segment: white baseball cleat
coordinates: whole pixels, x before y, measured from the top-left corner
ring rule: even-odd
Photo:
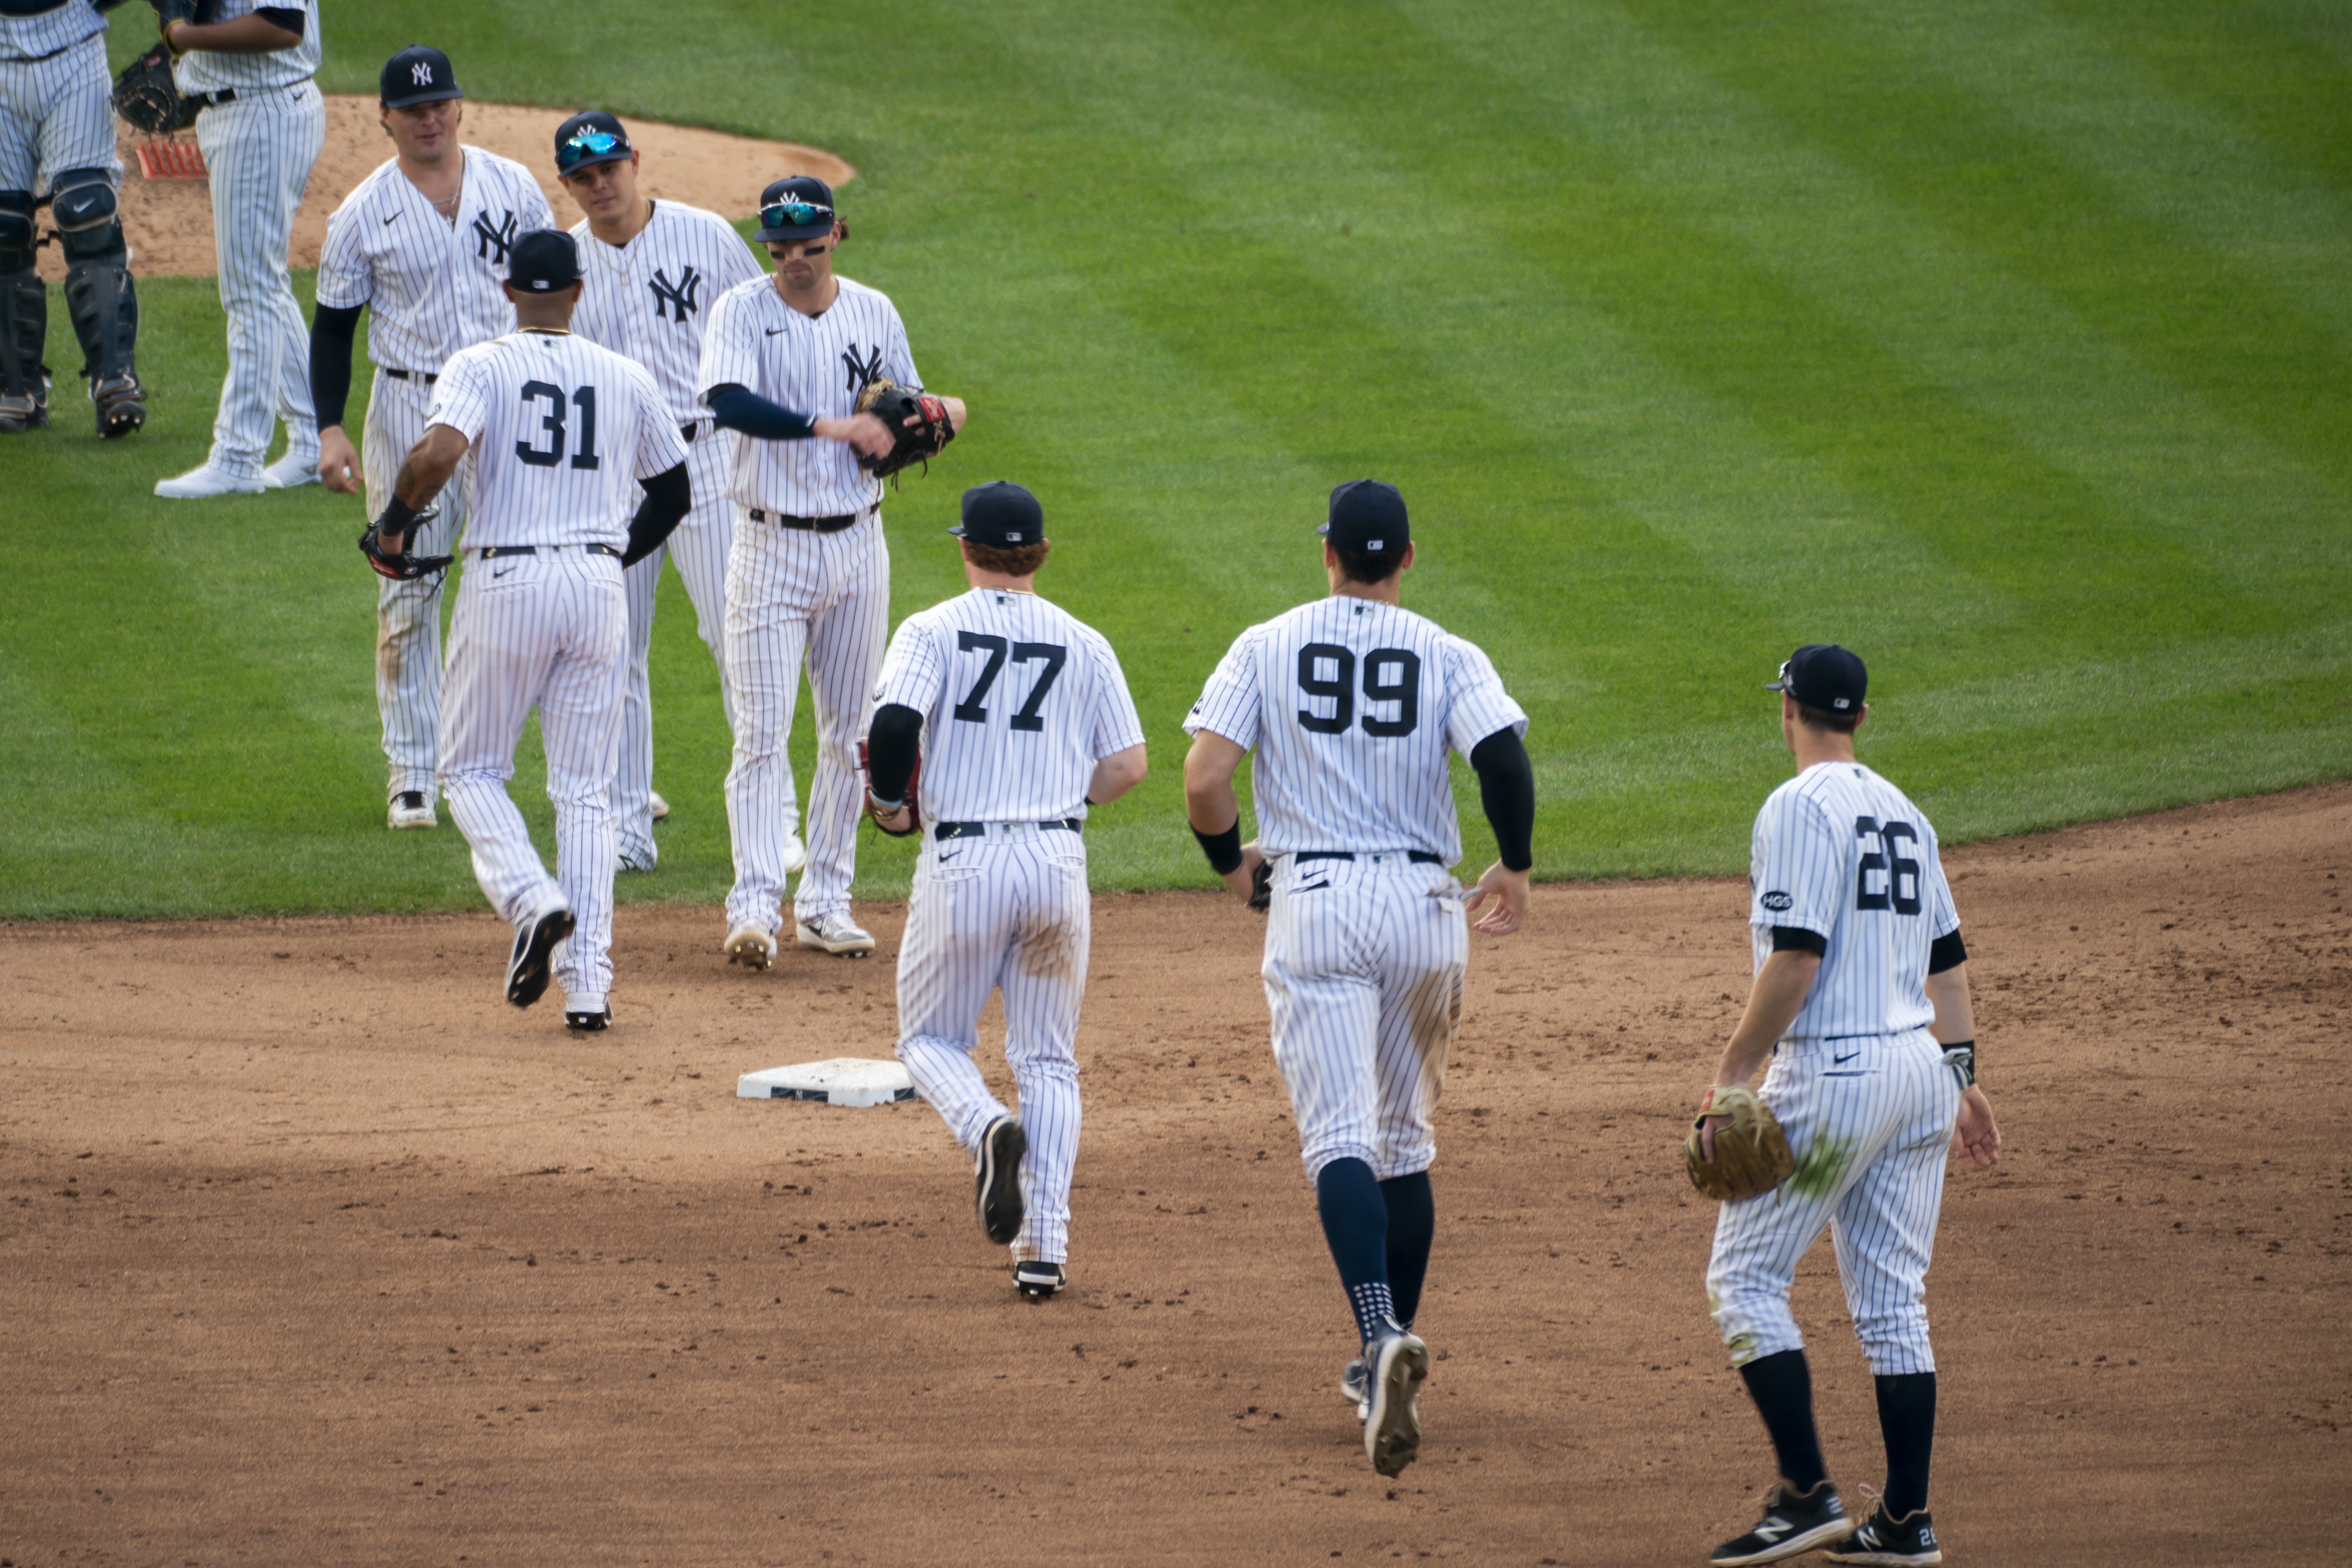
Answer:
[[[1365,1449],[1378,1474],[1393,1479],[1415,1459],[1422,1436],[1417,1417],[1417,1394],[1428,1373],[1430,1360],[1427,1345],[1416,1335],[1402,1331],[1385,1334],[1364,1348],[1363,1358],[1368,1369],[1366,1400],[1363,1407]]]
[[[658,858],[658,849],[649,845],[641,851],[624,851],[617,858],[617,869],[622,872],[651,872],[656,868]]]
[[[783,843],[782,870],[786,877],[799,872],[805,868],[807,858],[803,842],[797,835],[788,831]]]
[[[776,955],[777,946],[774,936],[759,926],[745,923],[733,926],[722,947],[732,963],[739,963],[752,970],[764,971],[771,966]]]
[[[801,945],[841,957],[862,958],[871,955],[876,944],[872,935],[855,923],[846,912],[836,910],[813,920],[802,920],[797,922],[796,938]]]
[[[438,826],[433,803],[423,791],[403,791],[392,796],[388,804],[387,826],[393,830],[433,828]]]
[[[284,457],[263,469],[261,479],[264,486],[270,489],[287,489],[322,482],[318,468],[319,456],[315,449],[306,456],[290,449]]]
[[[653,821],[659,822],[667,819],[670,812],[669,805],[658,792],[649,791],[648,795],[650,817]]]
[[[267,487],[261,476],[244,477],[235,476],[208,463],[187,473],[157,482],[153,492],[156,496],[168,499],[199,499],[235,494],[261,494]]]

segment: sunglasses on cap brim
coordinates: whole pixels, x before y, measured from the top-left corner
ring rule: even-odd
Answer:
[[[589,156],[602,156],[625,149],[624,138],[611,132],[593,130],[583,130],[566,141],[558,151],[559,170],[566,172]]]
[[[769,228],[798,227],[822,222],[829,226],[835,219],[835,210],[829,206],[798,201],[772,204],[762,207],[759,214],[762,226]]]

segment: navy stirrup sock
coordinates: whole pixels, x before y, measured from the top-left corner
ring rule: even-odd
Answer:
[[[1387,1274],[1397,1320],[1410,1330],[1416,1318],[1433,1236],[1433,1197],[1428,1173],[1424,1171],[1379,1183],[1387,1210]]]
[[[1387,1202],[1368,1163],[1349,1157],[1326,1164],[1317,1178],[1318,1210],[1328,1243],[1356,1319],[1360,1341],[1366,1343],[1398,1328],[1388,1275],[1389,1220]]]
[[[1738,1369],[1770,1436],[1782,1479],[1799,1494],[1810,1493],[1825,1479],[1825,1468],[1820,1449],[1812,1410],[1809,1369],[1802,1352],[1793,1350],[1757,1358]]]

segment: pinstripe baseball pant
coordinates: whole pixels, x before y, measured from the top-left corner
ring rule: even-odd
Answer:
[[[1461,890],[1445,868],[1387,853],[1357,855],[1353,860],[1276,858],[1262,973],[1272,1018],[1273,1051],[1291,1100],[1309,1181],[1337,1159],[1360,1158],[1381,1181],[1427,1170],[1435,1157],[1431,1120],[1459,1020],[1468,942]]]
[[[45,59],[0,61],[0,188],[34,193],[37,180],[68,169],[107,169],[121,176],[104,32],[100,32]]]
[[[794,808],[787,745],[804,659],[814,700],[818,752],[806,818],[807,862],[793,902],[798,919],[812,920],[848,909],[861,789],[854,753],[866,706],[887,643],[888,553],[877,510],[839,533],[819,533],[754,521],[738,509],[726,590],[726,670],[735,704],[735,747],[726,786],[736,878],[726,906],[729,921],[776,929],[785,885],[782,841]]]
[[[650,868],[656,860],[650,807],[653,744],[648,659],[660,574],[665,558],[674,562],[697,616],[698,636],[710,651],[719,672],[722,704],[731,733],[735,719],[725,659],[726,585],[735,509],[726,491],[731,459],[730,439],[704,418],[687,451],[693,507],[665,543],[625,572],[630,640],[619,763],[613,799],[623,862]],[[786,800],[793,799],[787,761]]]
[[[1906,1035],[1780,1042],[1759,1093],[1780,1119],[1798,1163],[1792,1176],[1769,1194],[1722,1205],[1706,1279],[1711,1310],[1734,1366],[1803,1345],[1787,1300],[1796,1266],[1828,1225],[1856,1335],[1874,1375],[1899,1375],[1935,1371],[1923,1295],[1960,1092],[1931,1035],[1921,1029]]]
[[[197,142],[208,170],[221,301],[227,317],[228,371],[222,389],[209,461],[228,472],[249,478],[259,473],[278,417],[287,421],[289,453],[317,453],[318,440],[308,376],[308,329],[289,281],[288,255],[291,225],[322,142],[326,115],[317,86],[306,81],[288,88],[241,89],[236,100],[203,109],[196,121]]]
[[[519,921],[559,889],[576,915],[575,931],[556,953],[553,971],[572,1010],[598,1010],[610,994],[614,838],[608,793],[616,761],[627,630],[621,567],[614,557],[586,554],[579,546],[541,547],[538,555],[467,561],[452,616],[451,647],[441,707],[441,788],[469,846],[478,883],[503,919]],[[533,705],[540,710],[550,800],[555,807],[557,873],[550,878],[508,791],[516,744]]]
[[[1006,1025],[1005,1057],[1014,1079],[1028,1150],[1020,1170],[1028,1215],[1012,1247],[1016,1260],[1067,1261],[1070,1193],[1081,1122],[1075,1038],[1086,980],[1090,938],[1090,904],[1084,843],[1079,834],[1017,823],[991,825],[987,837],[940,841],[926,837],[910,894],[897,979],[901,1037],[897,1051],[923,1099],[938,1110],[951,1133],[975,1157],[988,1122],[1010,1112],[989,1090],[974,1060],[978,1019],[992,991],[1002,990]]]
[[[407,791],[421,791],[431,803],[439,759],[439,719],[443,670],[441,608],[444,576],[435,575],[403,583],[379,578],[376,683],[384,752],[389,768],[388,797]],[[433,388],[421,379],[394,379],[379,367],[373,378],[362,437],[368,518],[379,517],[391,499],[400,465],[425,429]],[[473,455],[469,450],[438,496],[439,518],[416,532],[412,549],[418,553],[446,553],[455,551],[466,521]]]

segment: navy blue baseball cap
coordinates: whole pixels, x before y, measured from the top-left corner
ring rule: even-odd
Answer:
[[[980,545],[1002,548],[1033,544],[1044,539],[1042,507],[1032,492],[1015,482],[999,480],[969,489],[961,495],[961,525],[948,531],[950,534]]]
[[[404,108],[425,103],[462,98],[466,95],[457,86],[449,59],[442,51],[426,46],[412,45],[394,55],[383,68],[380,79],[380,101],[386,108]]]
[[[1344,482],[1330,491],[1328,521],[1317,530],[1335,547],[1360,553],[1400,554],[1411,542],[1406,506],[1396,488],[1378,480],[1367,479]]]
[[[512,244],[508,281],[519,291],[551,293],[562,290],[582,280],[583,273],[576,243],[569,233],[551,229],[537,229],[522,233]]]
[[[820,238],[830,233],[836,219],[833,194],[827,183],[812,175],[795,175],[773,181],[762,191],[758,216],[762,224],[754,239],[764,243]]]
[[[599,163],[628,160],[635,153],[622,122],[608,111],[593,110],[577,113],[563,121],[555,132],[554,154],[558,175],[566,175]]]
[[[1780,679],[1764,689],[1785,692],[1804,707],[1836,714],[1856,714],[1864,705],[1867,678],[1863,659],[1839,645],[1803,645],[1780,667]]]

